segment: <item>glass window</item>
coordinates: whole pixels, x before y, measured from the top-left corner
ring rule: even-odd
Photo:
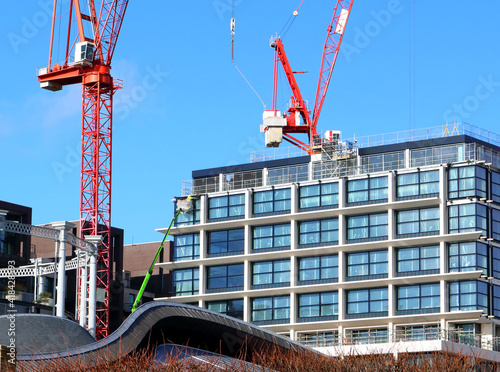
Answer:
[[[491,198],[494,202],[499,203],[500,203],[500,173],[495,172],[491,172]]]
[[[497,246],[493,246],[491,247],[492,257],[492,276],[498,279],[500,279],[500,248],[496,247]]]
[[[324,245],[331,245],[338,244],[338,218],[299,222],[299,247],[303,248]]]
[[[492,238],[498,241],[500,241],[500,210],[493,208],[491,210],[492,222],[491,226],[492,230]]]
[[[453,167],[448,170],[448,195],[450,199],[470,197],[475,197],[486,198],[487,192],[487,172],[485,168],[474,166],[467,166],[463,167]]]
[[[378,177],[376,178],[370,178],[355,180],[349,180],[347,183],[347,204],[350,205],[366,204],[387,201],[388,199],[388,177]]]
[[[347,238],[348,242],[354,242],[374,240],[385,240],[388,236],[388,218],[387,213],[383,213],[379,214],[366,215],[354,216],[347,216]]]
[[[346,318],[349,319],[354,318],[369,317],[388,316],[388,288],[370,288],[372,289],[351,290],[347,292],[347,311]]]
[[[298,300],[299,304],[298,315],[298,322],[308,321],[331,320],[338,318],[338,292],[328,292],[326,293],[316,293],[299,295]]]
[[[487,283],[480,281],[464,281],[462,282],[454,282],[450,283],[450,311],[460,311],[483,310],[484,313],[488,314],[488,287]]]
[[[398,200],[419,198],[435,196],[439,196],[439,173],[438,169],[433,171],[419,172],[415,173],[399,174],[397,176],[397,196]]]
[[[432,284],[428,284],[405,286],[398,287],[397,292],[397,315],[416,314],[436,312],[440,311],[440,283],[434,283]]]
[[[236,195],[226,195],[218,197],[213,197],[208,199],[208,219],[213,222],[214,221],[218,221],[242,218],[244,218],[245,212],[245,194],[238,194]]]
[[[308,181],[308,171],[309,167],[308,164],[301,164],[299,165],[291,165],[282,167],[272,168],[269,169],[269,185],[276,185],[295,182]]]
[[[232,265],[213,266],[207,268],[207,293],[234,291],[243,290],[244,282],[244,264],[234,264]]]
[[[252,266],[252,289],[263,288],[281,287],[290,285],[290,260],[279,260],[275,261],[255,262]]]
[[[361,157],[362,165],[362,173],[369,173],[405,168],[404,155],[404,151],[397,151],[399,152],[385,153],[383,154],[365,155]]]
[[[455,233],[475,231],[481,231],[483,236],[487,236],[487,207],[483,205],[474,203],[467,203],[469,204],[453,205],[448,207],[449,221],[449,233]]]
[[[320,184],[304,186],[300,186],[299,191],[299,208],[301,211],[305,210],[309,210],[330,208],[334,208],[338,207],[338,183],[320,183]]]
[[[299,258],[299,285],[314,284],[337,282],[338,280],[338,255],[328,255],[330,256],[311,257]]]
[[[261,226],[253,228],[253,251],[271,251],[286,250],[290,248],[291,240],[290,229],[291,227],[289,223],[286,224]]]
[[[244,254],[244,229],[243,228],[239,229],[218,231],[208,232],[208,251],[207,256],[210,257]]]
[[[251,312],[251,316],[252,322],[259,324],[280,323],[288,323],[290,320],[290,296],[276,296],[274,297],[256,298],[252,299]]]
[[[349,331],[347,331],[346,336],[347,336],[345,342],[353,345],[366,344],[387,343],[389,339],[388,338],[388,332],[386,328],[381,329],[360,329]]]
[[[439,250],[440,252],[439,245],[433,246],[414,247],[404,248],[397,249],[397,276],[425,275],[428,274],[436,274],[440,272],[439,256],[440,258]]]
[[[253,195],[253,212],[255,215],[288,213],[290,212],[291,204],[290,205],[291,191],[289,187],[285,189],[276,189],[264,191],[256,192]]]
[[[464,147],[466,148],[468,144],[458,144],[454,145],[437,146],[428,148],[418,149],[411,149],[411,168],[416,167],[429,165],[436,164],[451,163],[465,160],[464,151]]]
[[[180,213],[176,220],[174,222],[174,226],[193,225],[200,223],[200,209],[201,201],[193,198],[192,202],[192,210],[187,213]],[[177,211],[177,207],[174,202],[174,215]]]
[[[493,285],[493,315],[497,317],[500,317],[500,286],[496,285]]]
[[[466,242],[462,243],[454,243],[449,245],[449,272],[458,272],[482,270],[484,275],[488,275],[488,262],[487,245],[479,242]]]
[[[181,296],[194,295],[198,294],[199,286],[199,268],[190,268],[188,269],[181,269],[173,271],[173,296]]]
[[[386,249],[382,251],[363,252],[355,253],[351,253],[347,254],[347,274],[346,281],[373,279],[378,278],[386,278],[388,274],[388,253]]]
[[[191,234],[176,236],[174,238],[174,244],[173,261],[180,261],[200,259],[199,233],[196,234]]]
[[[243,320],[243,300],[237,299],[238,300],[233,300],[217,301],[207,302],[207,309],[227,315],[238,319]]]
[[[397,237],[402,238],[414,236],[433,235],[439,234],[440,225],[439,214],[439,208],[428,208],[422,209],[395,212],[397,215]]]

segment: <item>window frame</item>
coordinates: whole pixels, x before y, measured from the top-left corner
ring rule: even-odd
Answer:
[[[440,234],[440,220],[439,207],[433,207],[429,208],[424,208],[405,210],[396,211],[396,239],[403,239],[411,237],[423,236],[438,235]],[[400,221],[400,217],[405,213],[409,214],[414,212],[418,212],[418,220]],[[407,233],[400,233],[400,229],[405,225],[409,226],[412,225],[417,227],[419,231]],[[425,231],[422,225],[429,222],[431,223],[430,227],[432,227],[432,223],[437,223],[437,229]],[[431,211],[437,214],[437,217],[431,218],[424,218],[423,215],[427,211]]]
[[[468,203],[466,204],[452,205],[448,206],[448,233],[452,234],[455,233],[470,232],[481,231],[482,236],[488,236],[488,208],[484,205],[477,203]],[[475,226],[461,227],[462,221],[466,221],[472,217],[475,217],[473,221]],[[474,214],[466,214],[462,215],[461,212],[473,205],[475,209]],[[479,227],[480,223],[480,219],[484,220],[485,229]],[[484,215],[479,214],[479,209],[482,209],[484,211]],[[452,228],[452,224],[455,224],[455,219],[457,228]]]
[[[477,241],[472,242],[462,242],[452,243],[448,244],[448,264],[449,272],[462,272],[482,270],[484,275],[488,275],[488,265],[489,261],[488,252],[488,248],[487,244]],[[474,255],[475,266],[471,266],[463,265],[464,260]],[[467,249],[467,245],[474,245],[474,252],[462,252],[462,247],[466,247],[464,248]],[[486,263],[485,267],[480,266],[478,259],[480,255]],[[456,253],[452,253],[452,249],[455,250],[456,248]],[[451,262],[456,260],[456,264]],[[483,250],[484,254],[479,250]]]
[[[398,248],[396,254],[396,276],[399,277],[421,275],[440,274],[440,245],[430,245],[426,246],[406,247]],[[400,271],[400,263],[407,263],[410,262],[418,262],[418,270],[414,270]],[[415,250],[418,249],[418,258],[413,257],[406,259],[400,259],[400,252],[411,250]],[[422,260],[437,260],[437,268],[432,269],[422,270]],[[431,249],[437,249],[437,255],[433,256],[428,256],[423,254],[425,250],[433,248]]]
[[[303,185],[299,186],[299,212],[317,210],[338,208],[339,204],[339,182],[332,182],[326,183],[321,182],[311,185]],[[302,206],[304,201],[313,199],[318,197],[317,203],[310,202],[313,204],[318,204],[308,207]],[[317,187],[318,189],[317,194],[307,195],[302,195],[306,191]],[[333,187],[334,191],[328,193],[324,191],[326,187]],[[327,202],[330,197],[333,202]]]
[[[251,289],[258,289],[271,288],[286,287],[290,286],[291,282],[291,266],[290,259],[285,259],[281,260],[262,261],[252,262],[251,269]],[[255,268],[261,265],[263,266],[266,264],[271,264],[271,270],[269,271],[256,272]],[[256,277],[259,276],[265,277],[263,276],[266,275],[270,278],[261,284],[256,284]],[[288,269],[281,270],[277,267],[281,264],[285,264],[288,263]],[[286,275],[288,272],[288,281],[282,281],[279,279],[281,275]]]
[[[346,253],[346,281],[353,281],[386,278],[388,277],[389,268],[388,261],[388,250],[377,250],[373,251],[357,252]],[[368,274],[364,275],[350,275],[349,273],[351,268],[360,267],[363,266],[367,266],[368,270]],[[385,264],[385,273],[372,273],[372,271],[375,271],[375,266]],[[374,261],[374,256],[381,253],[385,253],[386,261]],[[354,256],[360,257],[366,255],[367,259],[365,263],[364,260],[356,260],[355,263],[350,263],[350,258]]]
[[[183,226],[187,226],[200,224],[201,218],[201,201],[198,199],[191,199],[192,207],[192,211],[185,213],[181,213],[174,222],[174,227]],[[174,216],[177,212],[177,205],[178,204],[174,203]]]
[[[334,217],[334,218],[315,220],[299,221],[298,226],[298,248],[303,248],[324,246],[333,245],[339,245],[338,234],[339,230],[338,217]],[[303,236],[310,235],[316,235],[317,233],[319,241],[303,244],[301,243]],[[318,223],[318,231],[309,231],[305,232],[301,231],[306,224],[312,224],[314,223]],[[323,241],[324,234],[331,233],[335,234],[336,231],[336,240],[327,240]],[[330,229],[326,229],[328,228],[323,226],[329,222],[333,222],[335,226]]]
[[[227,256],[240,255],[244,254],[244,249],[245,233],[244,228],[240,228],[236,229],[223,230],[209,231],[207,234],[207,257],[218,257]],[[226,246],[226,252],[211,252],[212,249],[215,249],[215,245],[218,244],[224,245],[225,242]],[[226,234],[226,240],[213,241],[214,234],[221,234],[225,232]],[[230,250],[231,243],[235,243],[239,241],[242,245],[241,249],[235,250]],[[237,239],[231,237],[235,234],[242,234],[242,237]]]
[[[300,257],[298,261],[298,278],[297,285],[304,285],[330,283],[338,282],[338,270],[339,266],[338,261],[338,254],[332,254],[334,255],[316,256],[304,257]],[[306,272],[312,272],[314,271],[320,279],[313,279],[301,280],[301,275]],[[303,268],[301,267],[303,262],[306,262],[306,260],[317,260],[316,267],[307,267]],[[336,276],[328,278],[323,276],[328,272],[327,270],[331,270],[336,271]],[[332,259],[337,264],[330,265],[326,262],[328,259]]]
[[[396,181],[396,200],[407,200],[425,198],[435,197],[439,196],[439,191],[440,181],[439,170],[431,170],[427,171],[421,171],[409,173],[405,173],[397,174]],[[400,195],[400,191],[404,187],[408,187],[411,186],[416,186],[416,193],[412,195]],[[416,183],[411,183],[401,184],[401,179],[408,176],[412,176],[416,175],[418,179],[417,179]],[[424,182],[421,177],[429,174],[437,174],[437,180],[430,181]],[[437,185],[437,192],[423,192],[424,186],[433,185]]]
[[[226,300],[208,301],[207,301],[205,306],[208,310],[212,311],[229,316],[230,316],[237,319],[243,320],[244,316],[244,300],[242,299],[230,299]],[[235,316],[235,314],[239,314],[240,312],[239,310],[228,310],[230,303],[233,307],[235,302],[241,302],[241,312],[241,316]],[[209,308],[210,305],[214,305],[216,304],[225,305],[226,310],[224,311],[220,311],[212,309]]]
[[[175,236],[174,235],[173,255],[172,260],[173,262],[188,261],[196,260],[200,258],[200,233],[193,233],[191,234],[186,234]],[[182,245],[178,245],[178,241],[182,238],[186,238],[191,236],[192,241],[191,243]],[[179,250],[186,250],[190,247],[191,253],[187,254],[181,256],[177,255]]]
[[[427,283],[425,284],[418,284],[402,286],[397,286],[396,303],[396,315],[408,315],[415,314],[436,313],[440,313],[440,283]],[[418,296],[413,296],[401,297],[402,290],[410,288],[418,288]],[[417,301],[418,307],[413,308],[401,309],[400,304],[404,301],[410,302],[412,300]],[[436,301],[437,297],[437,306],[431,307],[422,307],[422,301],[429,298],[432,302]],[[431,291],[432,293],[437,287],[438,294],[422,295],[423,290],[428,288],[432,288]]]
[[[349,206],[364,205],[368,204],[383,203],[388,201],[388,176],[381,176],[379,177],[371,177],[359,179],[352,179],[347,181],[346,190],[346,205]],[[366,195],[365,196],[364,200],[350,201],[350,198],[354,193]],[[350,185],[360,184],[363,182],[367,182],[365,188],[355,189],[350,190]],[[374,191],[376,196],[381,191],[383,195],[385,189],[385,197],[379,198],[373,197]],[[384,180],[385,178],[385,185],[382,186],[378,186],[379,181]]]
[[[274,215],[287,214],[291,212],[291,188],[290,187],[286,188],[274,188],[266,190],[255,191],[252,196],[252,210],[253,216],[265,216]],[[263,212],[256,212],[256,207],[264,204],[268,204],[272,206],[271,210]],[[269,194],[270,193],[271,197],[268,201],[264,199],[260,201],[256,201],[256,198],[260,195]],[[278,207],[280,203],[284,203],[284,207],[280,208]],[[282,197],[277,193],[284,192],[284,197]]]
[[[227,220],[245,219],[245,193],[240,193],[238,194],[230,194],[219,196],[215,196],[208,198],[207,205],[207,218],[208,222],[229,221]],[[225,210],[225,216],[217,217],[211,217],[211,212],[215,210]],[[224,205],[218,206],[212,206],[212,201],[218,200],[222,200],[225,199]],[[231,215],[232,214],[231,209],[234,208],[240,208],[242,209],[240,213]],[[240,198],[240,202],[236,204],[232,204],[232,200],[236,197]],[[243,203],[241,203],[241,197],[243,197]]]
[[[336,320],[338,319],[339,307],[338,295],[338,291],[333,291],[329,292],[309,293],[303,293],[298,295],[298,299],[297,301],[298,305],[297,312],[297,322],[311,322],[315,321]],[[310,312],[312,312],[313,308],[318,310],[319,315],[301,316],[302,310],[306,309],[310,307]],[[317,303],[302,304],[301,300],[307,297],[317,297]],[[321,315],[326,308],[331,307],[333,308],[333,313],[326,315]],[[327,295],[332,295],[332,302],[329,302],[323,297]]]
[[[461,281],[453,282],[449,283],[449,311],[466,311],[483,310],[483,313],[488,314],[489,304],[488,283],[477,280],[472,280],[468,281]],[[475,287],[474,291],[466,292],[462,292],[462,285],[470,284],[471,283],[475,283]],[[475,297],[475,304],[461,304],[462,300],[463,302],[468,295],[471,299]],[[486,300],[486,306],[480,305],[480,297],[485,298]],[[479,286],[480,286],[486,289],[485,292],[480,292]],[[453,305],[455,297],[458,301],[458,305]],[[454,287],[458,287],[459,290],[456,294],[454,291]]]
[[[257,226],[252,227],[252,247],[251,252],[254,253],[277,251],[289,250],[291,247],[291,223],[283,223],[285,224],[280,224]],[[262,241],[266,240],[270,238],[272,242],[272,246],[268,246],[263,248],[256,248],[256,241]],[[269,228],[272,230],[271,235],[256,236],[257,231],[264,230]],[[282,228],[289,231],[280,234],[275,231]],[[276,245],[277,240],[283,239],[283,243],[287,243],[289,244]]]
[[[348,290],[346,294],[346,311],[345,315],[346,319],[366,318],[375,317],[381,317],[388,316],[388,287],[378,287],[374,288],[358,289]],[[362,304],[366,303],[368,310],[367,312],[350,312],[349,305],[354,304]],[[349,298],[351,294],[358,293],[367,292],[367,296],[366,300],[358,301],[351,301]],[[381,298],[372,298],[376,297],[371,293],[379,290],[385,290],[385,295]],[[372,306],[374,307],[377,302],[382,303],[382,306],[387,310],[379,311],[373,311]],[[385,307],[383,304],[385,301]]]
[[[384,213],[367,214],[361,215],[347,216],[346,221],[346,244],[353,243],[369,241],[373,241],[388,240],[388,213],[386,212]],[[354,227],[350,226],[351,221],[360,218],[367,218],[367,225],[356,226]],[[378,235],[372,236],[372,229],[381,227],[385,226],[386,231],[386,235]],[[357,231],[356,230],[362,231],[366,230],[366,237],[363,237],[363,232],[361,238],[349,238],[351,232]],[[385,223],[372,223],[372,218],[377,219],[380,217],[385,217]]]
[[[208,266],[206,272],[206,293],[217,293],[237,291],[242,291],[244,288],[244,263],[236,263],[234,264],[220,265],[212,266]],[[220,279],[225,279],[225,286],[219,287],[215,287],[211,288],[211,280]],[[221,269],[225,267],[225,275],[217,275],[210,276],[211,272],[217,269]],[[230,269],[236,269],[237,267],[241,269],[241,273],[230,273]],[[234,279],[239,278],[238,283],[239,285],[235,285],[231,281],[231,279],[236,280]]]
[[[191,268],[179,269],[173,270],[172,277],[172,293],[174,297],[188,296],[193,295],[199,295],[199,268],[197,267],[195,268]],[[176,290],[176,283],[191,283],[191,290],[187,290],[179,291]],[[186,279],[176,280],[176,274],[191,272],[191,278]]]
[[[290,295],[286,295],[284,296],[279,296],[257,297],[251,299],[250,314],[251,322],[258,325],[267,324],[284,324],[290,322]],[[270,300],[271,306],[266,308],[260,309],[256,309],[255,306],[256,302],[261,301],[266,301]],[[259,320],[255,320],[255,316],[257,312],[269,313],[270,311],[271,316],[270,318]],[[277,300],[284,300],[288,303],[284,306],[277,306]],[[278,316],[280,311],[284,311],[284,317]]]
[[[448,170],[448,199],[458,199],[470,197],[487,198],[488,178],[486,169],[478,166],[470,165],[472,166],[467,166],[453,167]],[[463,175],[462,171],[468,169],[474,169],[474,176]],[[465,185],[473,180],[474,186],[473,188],[466,188]],[[478,170],[480,169],[484,176],[478,175]],[[480,187],[481,180],[484,184],[484,188]],[[456,187],[452,186],[456,183]]]

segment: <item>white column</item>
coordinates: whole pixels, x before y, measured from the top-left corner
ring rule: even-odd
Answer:
[[[253,242],[252,235],[252,227],[248,225],[245,225],[244,230],[245,237],[244,242],[244,253],[245,255],[249,255],[251,252]]]
[[[244,263],[244,292],[246,292],[250,291],[251,285],[251,271],[250,262],[247,260],[245,260]]]
[[[346,293],[344,289],[343,288],[339,288],[338,293],[338,320],[340,321],[345,319],[345,308],[346,298],[345,300]],[[339,328],[339,332],[343,332],[340,330]]]
[[[262,171],[262,184],[263,186],[267,186],[269,185],[268,174],[269,176],[268,168],[263,168]]]
[[[96,265],[97,257],[94,255],[90,255],[89,276],[89,282],[88,305],[88,330],[91,335],[95,338],[96,324],[96,316],[97,286]],[[85,240],[94,245],[97,246],[102,242],[102,235],[86,235]]]
[[[202,195],[198,201],[195,201],[201,204],[200,205],[200,224],[204,224],[207,223],[208,209],[208,198],[206,195]]]
[[[388,248],[388,278],[392,278],[394,277],[397,270],[396,267],[397,263],[396,250],[391,246],[389,247]]]
[[[338,197],[339,197],[338,203],[339,205],[339,209],[344,208],[345,208],[346,194],[346,182],[345,180],[341,178],[338,182],[339,186],[339,193]]]
[[[338,237],[339,245],[344,245],[346,241],[346,235],[347,231],[346,224],[346,218],[345,216],[341,214],[342,215],[338,215]]]
[[[440,267],[440,273],[443,274],[447,272],[448,270],[448,262],[447,258],[448,256],[446,248],[446,243],[444,242],[440,242],[439,249],[440,257],[439,255]]]
[[[448,233],[448,224],[447,201],[447,174],[446,170],[443,165],[439,170],[440,185],[439,189],[440,207],[440,234],[443,235]]]
[[[292,184],[291,189],[291,213],[293,214],[298,212],[298,188],[296,184]]]
[[[394,172],[389,172],[388,175],[388,202],[390,203],[395,201],[396,200],[395,195],[396,197],[396,187],[395,176]]]
[[[291,260],[290,275],[290,285],[291,287],[295,287],[297,284],[298,271],[297,266],[297,257],[293,256],[289,259]]]
[[[88,330],[91,335],[95,338],[96,326],[96,293],[97,289],[96,266],[96,258],[95,254],[90,256],[89,275],[89,294],[88,299],[89,297],[88,314]]]
[[[251,322],[251,302],[249,297],[247,296],[246,295],[243,299],[244,303],[244,312],[243,317],[245,322]]]
[[[440,312],[443,313],[448,311],[448,303],[449,305],[448,297],[447,284],[445,280],[440,280]]]
[[[298,239],[298,225],[297,221],[293,220],[289,223],[291,223],[291,250],[295,250],[297,249]]]
[[[345,252],[341,251],[339,252],[338,253],[338,274],[339,280],[338,278],[339,283],[341,283],[345,281],[345,270],[346,266],[345,257],[346,257]]]
[[[200,255],[200,259],[205,259],[207,256],[207,232],[203,230],[200,230],[199,233],[199,243]]]
[[[80,305],[80,325],[86,329],[87,323],[87,287],[88,267],[88,263],[89,255],[86,251],[83,255],[83,262],[81,270],[81,282]]]
[[[205,265],[200,265],[199,268],[199,289],[198,291],[199,295],[204,295],[205,293],[206,284],[205,281],[206,276],[205,271]]]
[[[411,160],[411,154],[410,149],[405,149],[405,155],[404,153],[405,161],[405,168],[410,168]]]
[[[395,316],[396,312],[396,302],[398,301],[395,301],[395,289],[393,284],[389,284],[388,287],[388,316],[391,317]]]
[[[252,193],[248,188],[245,192],[245,219],[250,219],[252,216],[252,210],[253,202]]]
[[[55,222],[51,224],[53,228],[59,230],[59,237],[58,241],[59,245],[58,255],[57,276],[57,286],[56,293],[57,291],[56,310],[56,316],[60,317],[64,317],[65,307],[66,283],[65,267],[66,259],[66,248],[65,241],[67,237],[67,231],[75,227],[75,224],[65,221],[60,222]]]
[[[391,208],[389,208],[387,212],[388,214],[388,240],[390,241],[394,239],[396,235],[396,231],[395,214],[393,209]]]
[[[219,174],[219,191],[224,191],[225,178],[223,173]]]
[[[297,310],[298,306],[297,301],[297,296],[295,293],[291,293],[290,296],[290,323],[296,323],[297,315]]]

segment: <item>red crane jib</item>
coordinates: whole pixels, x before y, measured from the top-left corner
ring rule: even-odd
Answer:
[[[289,84],[292,91],[291,104],[287,111],[289,115],[284,115],[286,118],[286,125],[282,130],[284,139],[306,151],[310,152],[315,139],[320,139],[317,130],[317,123],[324,101],[338,54],[344,33],[345,28],[351,11],[354,0],[336,0],[336,4],[333,11],[333,16],[327,30],[327,36],[324,45],[320,72],[316,94],[314,109],[311,117],[301,93],[284,49],[281,39],[277,38],[270,44],[275,50],[273,96],[273,103],[272,110],[276,113],[278,67],[278,62],[281,63]],[[299,133],[308,134],[309,142],[309,146],[289,134]],[[298,116],[302,119],[301,123]]]

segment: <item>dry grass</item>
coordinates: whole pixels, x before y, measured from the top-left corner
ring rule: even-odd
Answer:
[[[437,352],[429,353],[424,357],[408,354],[399,354],[397,359],[390,354],[352,355],[334,358],[312,352],[304,352],[298,353],[285,351],[276,348],[254,354],[252,362],[278,372],[325,372],[329,371],[352,372],[356,371],[377,372],[455,372],[472,371],[477,372],[496,371],[498,367],[495,363],[488,363],[473,357],[457,354],[450,354]],[[88,371],[92,372],[117,371],[131,372],[140,371],[157,371],[180,372],[192,371],[199,372],[220,371],[210,364],[200,364],[192,359],[181,360],[174,355],[167,356],[167,364],[156,364],[153,353],[145,350],[133,352],[116,360],[112,358],[104,358],[93,367],[82,361],[69,363],[63,360],[59,360],[43,367],[31,365],[18,367],[18,371],[49,371],[58,372],[69,371],[73,372]],[[236,363],[226,370],[233,371],[245,371],[245,367]]]

